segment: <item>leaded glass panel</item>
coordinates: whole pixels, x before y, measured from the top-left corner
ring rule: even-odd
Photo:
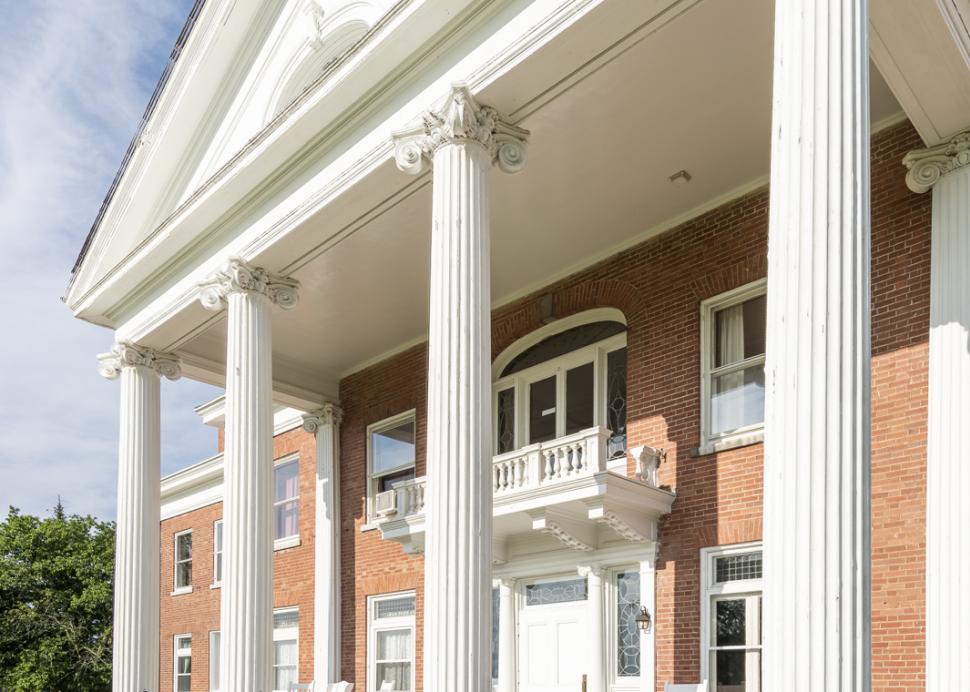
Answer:
[[[394,598],[382,599],[375,602],[375,611],[374,615],[375,619],[381,619],[397,617],[410,616],[415,615],[415,598],[413,595]]]
[[[626,452],[627,400],[627,351],[625,347],[611,352],[607,356],[607,396],[606,401],[607,425],[612,433],[608,443],[608,454],[610,458],[624,456]]]
[[[601,321],[572,328],[551,336],[547,338],[518,355],[506,366],[501,374],[502,377],[524,370],[533,366],[550,360],[626,331],[626,325],[619,322],[607,321]]]
[[[526,585],[526,606],[537,606],[585,600],[587,599],[587,581],[584,577],[557,581],[543,582]]]
[[[640,574],[636,571],[618,573],[616,577],[617,595],[617,676],[622,677],[635,677],[640,675],[640,636],[636,621],[640,608]]]
[[[515,448],[514,430],[515,426],[515,402],[514,389],[510,388],[498,392],[497,411],[497,453],[502,454],[511,451]]]
[[[716,558],[715,563],[716,582],[720,583],[762,578],[762,552],[754,552],[739,555],[735,555]]]

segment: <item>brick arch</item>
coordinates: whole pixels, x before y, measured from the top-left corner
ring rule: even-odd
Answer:
[[[559,319],[597,308],[615,308],[624,314],[628,325],[638,321],[645,310],[642,299],[634,284],[616,279],[604,279],[578,282],[561,288],[555,287],[524,299],[509,309],[500,309],[493,319],[492,338],[492,361],[517,340],[544,326],[541,317],[541,303],[544,296],[551,293],[554,297],[553,316]]]
[[[690,290],[698,300],[704,300],[757,280],[767,277],[767,254],[759,253],[746,257],[711,274],[690,283]]]

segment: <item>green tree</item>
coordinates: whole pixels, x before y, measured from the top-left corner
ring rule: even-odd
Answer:
[[[110,689],[111,667],[112,583],[115,528],[113,522],[101,522],[89,516],[66,515],[59,501],[50,518],[40,518],[23,514],[11,507],[5,520],[0,525],[0,690],[14,692],[96,692]]]

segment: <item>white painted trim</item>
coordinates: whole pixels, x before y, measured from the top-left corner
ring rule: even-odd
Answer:
[[[221,502],[224,494],[223,483],[224,458],[221,453],[211,457],[161,479],[160,495],[161,499],[160,517],[162,521],[207,506]]]
[[[274,525],[273,529],[274,537],[274,551],[288,548],[300,545],[300,519],[303,510],[303,506],[300,491],[300,452],[294,452],[273,460],[274,487],[273,508]],[[295,499],[297,503],[297,533],[287,536],[275,537],[277,527],[275,526],[276,508],[280,503],[293,501]],[[276,480],[275,476],[277,469],[292,464],[297,464],[297,495],[283,500],[277,500],[275,495]]]
[[[272,640],[274,643],[278,641],[294,641],[297,653],[296,673],[298,681],[301,662],[299,640],[299,606],[285,606],[273,609],[274,625],[272,635]],[[279,614],[288,614],[291,613],[297,613],[297,627],[275,628],[275,617]],[[271,659],[271,677],[275,677],[275,670],[277,666],[275,655],[275,645]],[[289,692],[285,690],[275,690],[272,692]]]
[[[715,370],[711,366],[712,358],[715,348],[714,339],[713,316],[716,311],[739,304],[747,300],[766,294],[767,288],[767,280],[762,278],[704,300],[700,304],[700,409],[701,413],[700,440],[697,453],[701,455],[754,443],[763,440],[764,422],[716,435],[711,435],[711,380]],[[746,368],[760,361],[763,365],[765,355],[741,361]]]
[[[221,518],[213,521],[213,547],[212,551],[213,563],[213,577],[212,588],[216,588],[221,587],[222,579],[216,579],[217,572],[221,572],[222,545],[217,550],[217,537],[219,534],[217,527],[224,528],[223,521]],[[221,536],[218,541],[222,542]],[[220,565],[217,571],[217,564]],[[219,558],[219,562],[217,563],[217,558]]]
[[[366,687],[362,685],[362,689],[374,689],[376,685],[372,685],[376,679],[376,633],[385,630],[396,630],[410,628],[411,634],[411,649],[410,653],[411,667],[411,680],[410,689],[415,690],[416,660],[416,643],[417,635],[416,618],[417,612],[416,593],[413,589],[396,592],[366,595]],[[415,611],[413,615],[375,620],[374,615],[374,604],[384,600],[391,600],[403,597],[411,597],[415,599]]]
[[[179,539],[185,536],[192,536],[193,531],[191,528],[177,532],[172,535],[173,547],[173,590],[171,595],[179,595],[192,592],[195,578],[195,552],[194,539],[192,542],[191,552],[188,560],[179,560],[178,553]],[[191,575],[189,584],[180,586],[178,583],[178,566],[187,562],[191,564]]]
[[[273,416],[274,428],[273,436],[276,436],[297,428],[302,427],[303,417],[309,410],[274,402],[274,412]],[[201,418],[205,425],[221,429],[225,427],[225,395],[223,394],[208,402],[195,407],[195,411]]]
[[[192,652],[193,636],[190,632],[173,635],[173,689],[178,690],[178,661],[180,657],[180,652],[188,651],[188,657],[190,661],[190,670],[189,674],[190,682],[194,673],[191,669],[192,663]],[[180,647],[180,640],[189,639],[189,645],[187,649]]]

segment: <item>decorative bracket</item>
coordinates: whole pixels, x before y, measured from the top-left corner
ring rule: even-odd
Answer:
[[[181,375],[181,369],[178,357],[174,354],[160,352],[150,348],[138,346],[130,342],[123,341],[115,344],[110,352],[98,355],[100,375],[112,380],[119,376],[123,367],[142,367],[150,369],[170,380],[178,380]]]
[[[506,173],[517,173],[524,168],[526,161],[526,144],[529,132],[507,122],[491,107],[478,105],[466,84],[454,84],[441,110],[426,112],[420,125],[394,133],[394,156],[398,168],[407,173],[416,175],[422,173],[433,159],[435,151],[448,144],[476,143],[485,148],[494,163]]]
[[[634,474],[635,478],[654,488],[659,487],[658,482],[658,469],[660,465],[666,461],[666,450],[659,448],[655,448],[648,446],[638,446],[630,449],[630,453],[635,462],[635,469]]]
[[[903,158],[903,165],[907,167],[906,184],[913,192],[923,193],[931,189],[943,175],[960,168],[970,165],[970,129],[953,136],[941,144],[928,148],[911,151]]]
[[[552,536],[565,546],[570,549],[582,552],[589,552],[595,550],[596,541],[595,526],[590,526],[563,516],[551,514],[543,509],[529,513],[532,518],[532,528],[541,532]]]
[[[619,536],[623,539],[630,542],[646,542],[656,540],[657,536],[656,524],[655,520],[645,516],[639,511],[629,510],[614,506],[608,506],[599,501],[589,505],[588,514],[589,519],[608,526]]]

